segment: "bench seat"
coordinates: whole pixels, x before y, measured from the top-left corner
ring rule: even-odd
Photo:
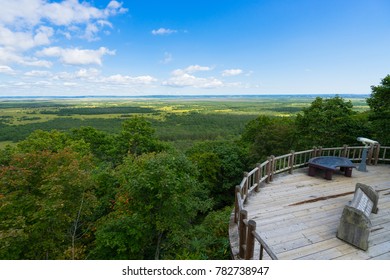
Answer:
[[[363,250],[368,250],[368,240],[371,226],[370,213],[378,213],[378,194],[372,187],[359,183],[356,184],[354,196],[351,202],[344,207],[337,233],[338,238]]]
[[[345,176],[350,177],[352,176],[352,170],[357,167],[348,159],[344,157],[328,156],[323,156],[319,157],[315,157],[310,159],[308,163],[309,169],[308,176],[315,176],[318,169],[319,170],[324,170],[324,178],[331,181],[333,172],[340,168],[341,171],[344,171]]]

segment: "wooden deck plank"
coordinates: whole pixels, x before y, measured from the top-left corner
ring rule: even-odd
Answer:
[[[336,237],[331,239],[323,240],[323,241],[312,244],[294,249],[285,252],[278,255],[280,259],[301,259],[307,256],[311,256],[318,253],[321,257],[321,253],[337,246],[341,243],[339,241]],[[320,257],[322,258],[309,258],[312,259],[327,259],[329,258],[324,258]]]
[[[390,260],[390,252],[386,252],[388,253],[384,253],[384,254],[373,257],[372,260]]]
[[[330,182],[319,176],[309,177],[305,168],[295,171],[293,175],[282,174],[274,176],[274,181],[261,187],[260,192],[250,196],[244,207],[248,212],[249,219],[255,220],[257,224],[257,231],[277,255],[279,259],[369,259],[373,258],[384,259],[390,259],[390,165],[380,165],[376,166],[367,166],[368,172],[353,171],[352,177],[346,177],[341,174],[335,174]],[[344,206],[352,199],[354,189],[357,182],[369,185],[379,192],[379,213],[370,215],[372,225],[369,240],[369,249],[365,252],[341,240],[336,237],[337,229]]]
[[[356,259],[371,259],[376,258],[376,257],[381,255],[388,254],[390,251],[390,240],[383,243],[378,244],[370,246],[368,250],[366,251],[358,250],[358,248],[355,252],[351,252],[350,254],[343,255],[335,259],[351,259],[349,260]]]

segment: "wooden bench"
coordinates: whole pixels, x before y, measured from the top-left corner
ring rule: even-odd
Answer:
[[[344,207],[337,233],[337,237],[363,250],[368,250],[368,240],[371,226],[370,213],[378,213],[378,193],[371,187],[363,184],[357,183],[355,189],[354,197],[350,203]]]
[[[328,156],[323,156],[319,157],[311,158],[308,163],[309,168],[308,175],[311,176],[315,176],[317,170],[324,170],[324,178],[331,181],[333,172],[337,170],[338,168],[345,173],[345,176],[350,177],[352,176],[352,169],[357,167],[348,159],[344,157]]]

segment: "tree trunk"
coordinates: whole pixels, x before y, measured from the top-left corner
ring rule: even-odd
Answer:
[[[160,247],[161,241],[163,234],[162,232],[158,234],[157,244],[155,254],[155,260],[158,260],[160,255]]]

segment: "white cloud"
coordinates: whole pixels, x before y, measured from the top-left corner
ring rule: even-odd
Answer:
[[[24,74],[25,76],[32,77],[47,77],[47,78],[52,76],[52,73],[48,71],[33,70],[25,73]]]
[[[22,61],[22,58],[13,51],[12,51],[8,49],[2,48],[0,46],[0,63],[2,63],[6,64],[14,62],[18,62]]]
[[[75,87],[79,84],[72,82],[64,82],[62,85],[66,87]]]
[[[107,27],[113,28],[112,22],[111,24],[109,21],[105,20],[98,20],[97,23],[98,25],[103,27],[105,26],[109,26]]]
[[[105,14],[108,16],[111,15],[122,14],[127,12],[128,10],[129,9],[125,8],[122,7],[123,3],[117,2],[119,1],[112,0],[107,6],[105,10]]]
[[[53,77],[52,78],[53,80],[62,81],[66,81],[75,80],[77,75],[76,73],[70,72],[66,72],[65,71],[61,72],[53,73]]]
[[[95,41],[100,39],[97,37],[97,33],[99,32],[99,29],[97,25],[96,24],[88,23],[86,29],[85,28],[85,33],[82,37],[88,40],[89,41]]]
[[[66,49],[59,47],[49,47],[35,53],[39,56],[48,57],[59,57],[60,61],[66,64],[73,65],[86,65],[93,64],[102,65],[102,57],[105,55],[115,55],[115,51],[112,51],[104,47],[100,47],[100,48],[96,50],[86,49],[80,49],[76,48],[72,49],[68,48]]]
[[[25,72],[18,81],[12,81],[0,83],[0,88],[4,89],[13,94],[25,94],[42,95],[51,95],[59,92],[58,89],[61,89],[61,93],[70,95],[77,94],[94,94],[112,92],[114,90],[120,90],[121,93],[137,90],[141,86],[144,90],[148,88],[152,88],[156,86],[157,79],[149,75],[132,76],[121,74],[116,74],[107,76],[102,74],[100,69],[90,68],[80,68],[75,71],[67,71],[55,72],[36,70]],[[0,67],[0,75],[3,70],[8,71],[9,67]]]
[[[173,59],[173,57],[171,53],[165,52],[164,55],[164,59],[159,62],[165,64],[166,64],[170,63]]]
[[[16,63],[27,66],[51,67],[51,61],[41,60],[36,57],[30,57],[31,53],[39,47],[45,46],[49,46],[60,37],[64,37],[69,40],[75,37],[82,38],[92,42],[100,38],[98,36],[102,30],[105,34],[109,34],[105,29],[114,27],[108,18],[120,14],[126,13],[128,10],[123,7],[123,3],[116,1],[110,1],[105,8],[100,9],[90,4],[93,1],[69,0],[56,1],[42,0],[2,0],[0,11],[0,63]],[[48,57],[58,56],[63,63],[74,65],[96,64],[101,65],[101,56],[111,54],[115,53],[104,48],[95,51],[91,50],[69,49],[63,49],[59,52],[54,48],[54,54]],[[54,47],[49,47],[34,54],[43,54],[49,49]]]
[[[87,24],[95,20],[107,19],[108,17],[120,14],[126,13],[129,9],[123,8],[123,4],[117,1],[110,1],[106,8],[102,9],[98,9],[87,2],[76,0],[64,0],[60,2],[50,2],[46,0],[2,0],[0,12],[0,23],[12,26],[27,26],[31,27],[39,24],[43,21],[47,21],[58,26],[68,26],[76,24]]]
[[[81,3],[77,0],[65,0],[58,3],[48,3],[44,0],[41,9],[41,14],[42,18],[46,18],[52,23],[56,25],[63,26],[68,26],[73,24],[82,23],[87,24],[94,20],[104,19],[110,16],[113,16],[122,13],[126,13],[127,9],[123,8],[121,3],[114,1],[110,1],[110,2],[105,9],[99,9],[90,5],[89,3],[85,2],[81,2]]]
[[[21,64],[21,65],[30,66],[40,67],[49,68],[53,65],[52,64],[50,61],[44,60],[40,60],[35,58],[21,57],[21,60],[17,62]]]
[[[69,31],[75,31],[74,26],[77,25],[85,26],[84,34],[79,36],[90,41],[93,41],[99,39],[97,36],[101,29],[107,26],[111,28],[114,26],[107,20],[108,17],[126,13],[128,10],[122,7],[122,3],[115,1],[110,1],[105,9],[99,9],[90,5],[89,3],[85,2],[79,3],[79,0],[66,0],[59,3],[47,3],[42,6],[42,18],[46,19],[51,23],[55,25],[69,27]]]
[[[4,65],[0,65],[0,73],[13,75],[14,73],[15,75],[15,70],[8,66]]]
[[[206,88],[214,88],[221,87],[223,86],[223,82],[213,77],[207,78],[202,78],[196,77],[187,73],[183,73],[182,75],[176,75],[168,80],[163,82],[162,85],[166,86],[175,87],[185,87]]]
[[[229,69],[222,71],[222,76],[235,76],[239,75],[243,73],[243,70],[239,69]]]
[[[183,70],[187,73],[192,73],[200,71],[208,71],[212,70],[212,68],[207,66],[194,65],[190,65],[192,66],[189,66],[185,69]]]
[[[40,10],[41,12],[42,5],[44,5],[46,1],[38,0],[4,0],[1,2],[0,17],[0,24],[12,25],[17,27],[26,26],[34,26],[38,24],[41,19],[41,15]]]
[[[58,81],[64,83],[70,83],[87,82],[91,84],[100,84],[104,83],[114,85],[114,84],[121,85],[137,85],[135,84],[149,85],[159,80],[149,75],[133,76],[118,74],[107,76],[102,75],[100,70],[95,68],[81,68],[73,72],[61,72],[53,73],[46,71],[35,70],[24,73],[24,77],[35,78],[46,78],[52,80]]]
[[[151,34],[152,33],[154,35],[168,35],[173,33],[177,33],[177,30],[168,29],[164,28],[160,28],[158,29],[152,30]]]
[[[193,65],[191,65],[184,69],[177,69],[172,72],[172,75],[175,76],[179,76],[183,75],[187,73],[193,73],[201,71],[208,71],[212,70],[212,68],[207,66]]]
[[[32,44],[32,38],[31,34],[26,33],[22,32],[13,32],[7,28],[4,28],[6,27],[0,25],[0,45],[9,49],[27,49],[31,48]]]
[[[53,28],[45,26],[40,26],[37,30],[35,35],[34,37],[34,41],[36,46],[41,45],[47,45],[51,43],[50,38],[51,37],[53,36],[54,32]]]
[[[50,3],[44,3],[41,8],[41,16],[48,19],[52,23],[59,26],[66,26],[77,23],[87,23],[93,19],[100,18],[104,17],[103,11],[91,6],[87,3],[84,2],[80,4],[77,0],[67,0],[62,2],[56,3],[58,2]]]
[[[103,82],[117,84],[123,84],[127,85],[138,84],[148,85],[153,83],[157,81],[157,79],[153,78],[154,77],[148,75],[144,76],[139,76],[133,77],[125,75],[117,74],[102,79],[101,81]]]
[[[0,63],[8,64],[13,63],[15,63],[26,66],[31,66],[44,67],[48,68],[52,66],[52,63],[46,60],[40,60],[36,58],[32,57],[33,58],[20,55],[16,52],[15,51],[0,47]]]
[[[165,86],[178,87],[184,87],[207,88],[214,88],[223,87],[224,83],[220,80],[213,77],[201,78],[203,77],[197,77],[191,74],[196,72],[207,71],[211,71],[213,68],[206,66],[195,65],[191,65],[184,69],[177,69],[171,72],[172,77],[161,84]]]
[[[88,69],[82,68],[75,72],[75,76],[78,78],[84,78],[91,79],[99,76],[100,75],[100,71],[98,69],[94,68],[90,68]]]
[[[50,81],[44,80],[39,80],[41,81],[37,81],[33,84],[35,85],[39,87],[45,86],[44,87],[48,86],[52,86],[54,84]]]
[[[44,26],[41,26],[34,31],[27,32],[13,31],[5,27],[0,25],[0,47],[2,46],[8,49],[13,50],[23,51],[39,46],[46,45],[50,44],[50,38],[54,32],[52,28]]]

